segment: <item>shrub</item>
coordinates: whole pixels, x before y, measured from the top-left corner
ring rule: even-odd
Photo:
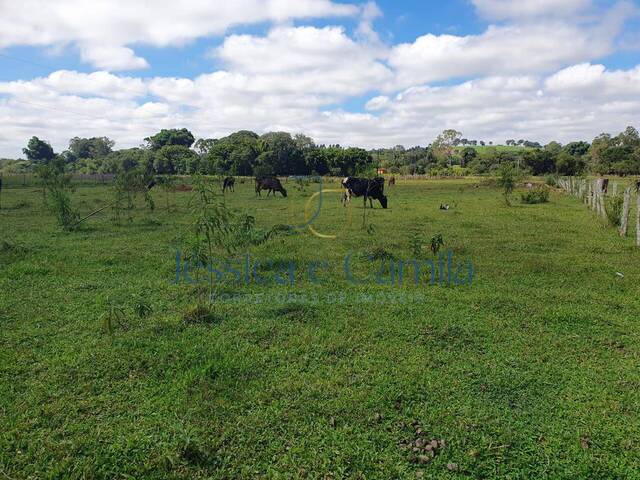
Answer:
[[[54,187],[50,189],[51,208],[55,213],[59,224],[63,227],[64,230],[72,230],[76,228],[79,218],[79,213],[72,207],[69,193],[67,189]]]
[[[549,198],[549,188],[545,186],[539,186],[529,190],[526,192],[521,194],[521,202],[524,204],[537,204],[544,203],[548,202]]]
[[[444,243],[442,234],[436,234],[431,238],[430,243],[430,248],[434,256],[436,255],[442,246],[444,246]]]
[[[547,186],[552,187],[557,187],[558,183],[558,177],[555,175],[549,174],[545,176],[545,182]]]
[[[218,319],[210,309],[209,307],[203,304],[199,303],[194,305],[188,306],[183,315],[183,320],[185,324],[210,324],[217,323]]]
[[[605,210],[609,223],[613,226],[617,227],[621,225],[622,211],[623,209],[624,199],[622,195],[616,195],[607,201],[605,205]]]
[[[514,189],[516,184],[516,172],[512,164],[508,163],[503,163],[499,168],[498,173],[498,177],[497,181],[499,186],[503,189],[503,195],[505,199],[506,204],[510,206],[510,196]]]

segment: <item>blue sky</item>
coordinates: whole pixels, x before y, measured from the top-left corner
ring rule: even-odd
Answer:
[[[0,117],[7,126],[0,135],[0,156],[17,156],[31,134],[47,139],[60,151],[72,136],[109,135],[121,148],[140,144],[142,138],[162,128],[187,126],[198,137],[218,137],[244,127],[261,133],[276,129],[309,134],[319,142],[372,147],[399,144],[427,144],[444,128],[460,129],[467,137],[501,142],[514,136],[538,141],[590,139],[602,131],[618,132],[628,124],[640,125],[640,22],[638,1],[556,0],[455,0],[444,2],[410,0],[367,2],[316,0],[238,0],[234,2],[196,2],[95,0],[93,14],[82,7],[81,0],[28,0],[0,5]]]

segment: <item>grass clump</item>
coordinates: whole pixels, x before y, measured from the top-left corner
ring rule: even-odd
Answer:
[[[526,192],[521,194],[521,203],[526,204],[534,204],[547,203],[549,199],[549,188],[545,186],[539,186],[531,189]]]
[[[607,218],[609,222],[612,226],[617,227],[621,225],[622,217],[622,212],[624,203],[624,199],[623,195],[617,195],[607,200],[608,200],[605,204],[605,210]]]
[[[212,311],[210,307],[201,303],[188,306],[183,313],[183,322],[188,325],[201,324],[210,324],[217,323],[219,319]]]

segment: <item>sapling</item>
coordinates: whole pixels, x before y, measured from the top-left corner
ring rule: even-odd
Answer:
[[[512,164],[508,163],[504,163],[500,168],[498,174],[498,184],[503,190],[503,195],[505,199],[507,206],[511,206],[510,200],[510,196],[513,192],[515,188],[516,182],[516,172]]]
[[[194,180],[194,194],[190,202],[190,208],[194,217],[194,221],[191,228],[191,241],[189,247],[188,259],[196,261],[198,265],[207,265],[212,262],[216,253],[221,252],[231,254],[245,247],[260,244],[268,240],[274,231],[273,229],[266,231],[255,228],[255,217],[245,214],[240,214],[231,210],[225,205],[224,200],[212,183],[204,177],[197,175]],[[213,293],[214,275],[213,270],[209,268],[209,297]]]
[[[434,256],[438,253],[440,249],[444,244],[443,238],[441,233],[440,235],[439,233],[433,236],[430,241],[430,248]]]

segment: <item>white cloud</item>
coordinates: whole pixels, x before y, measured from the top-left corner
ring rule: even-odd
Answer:
[[[517,1],[509,0],[471,0],[482,17],[500,20],[512,18],[521,19],[530,17],[551,16],[568,16],[589,9],[592,4],[592,0],[521,0]]]
[[[32,134],[50,140],[58,152],[66,147],[70,137],[106,135],[116,139],[119,148],[138,145],[143,138],[163,128],[188,127],[199,137],[218,137],[239,129],[303,131],[324,143],[369,146],[426,144],[445,128],[457,128],[469,138],[499,141],[514,137],[540,141],[589,139],[604,130],[613,132],[640,121],[640,66],[627,70],[609,70],[595,61],[613,52],[625,19],[636,10],[622,2],[595,20],[585,17],[576,22],[560,13],[588,8],[587,2],[570,0],[564,8],[546,0],[540,3],[522,2],[524,15],[509,14],[507,22],[488,27],[483,34],[462,36],[426,34],[407,44],[384,46],[372,26],[382,13],[373,1],[359,7],[322,0],[240,0],[218,5],[213,17],[210,2],[194,1],[178,5],[164,1],[119,3],[96,1],[91,15],[84,17],[78,3],[68,0],[40,4],[32,19],[21,5],[35,6],[32,0],[25,3],[3,3],[0,18],[0,45],[33,44],[54,48],[74,44],[84,59],[109,70],[146,67],[146,61],[134,53],[136,44],[173,45],[223,31],[231,25],[269,20],[279,22],[264,35],[229,35],[213,53],[222,68],[193,78],[119,76],[104,70],[90,73],[61,70],[42,78],[0,82],[0,121],[3,126],[0,156],[16,156]],[[358,14],[360,18],[351,36],[342,26],[292,26],[290,18]],[[354,98],[367,103],[363,112],[348,112],[341,105]],[[487,16],[493,7],[509,5],[499,1],[475,0]],[[435,87],[435,81],[459,82],[453,85]],[[559,8],[551,16],[552,4]]]
[[[591,97],[602,98],[640,96],[640,66],[629,70],[607,71],[604,65],[594,65],[586,63],[566,68],[549,77],[545,83],[546,89],[551,92],[568,96],[587,98]]]
[[[392,96],[377,96],[368,102],[369,113],[354,113],[326,107],[327,98],[304,91],[269,91],[270,87],[253,81],[253,77],[243,73],[217,72],[194,79],[162,78],[147,80],[128,78],[121,79],[126,88],[141,89],[156,97],[152,102],[133,93],[116,95],[118,77],[102,72],[94,73],[93,91],[72,92],[85,74],[58,71],[48,77],[27,82],[0,82],[0,119],[5,137],[0,147],[0,156],[16,156],[32,134],[50,140],[58,152],[66,147],[68,139],[76,135],[85,136],[107,135],[116,140],[119,148],[138,145],[144,137],[162,128],[187,127],[200,137],[218,137],[240,129],[251,129],[260,132],[276,129],[307,133],[320,142],[369,147],[426,144],[445,128],[455,128],[464,132],[466,137],[500,142],[513,137],[547,142],[553,138],[562,142],[578,139],[590,140],[602,131],[618,132],[628,125],[640,125],[640,65],[630,70],[610,71],[598,65],[585,64],[566,68],[547,77],[533,75],[487,77],[445,87],[417,86]]]
[[[21,45],[39,46],[66,45],[72,44],[79,47],[82,59],[101,69],[120,70],[143,68],[147,66],[147,61],[139,57],[127,46],[134,44],[144,44],[160,47],[180,45],[199,38],[222,34],[231,26],[271,21],[278,22],[294,19],[355,15],[360,11],[355,5],[333,3],[329,0],[250,0],[177,2],[173,0],[130,1],[126,0],[93,0],[89,3],[83,0],[23,0],[19,1],[3,1],[0,7],[0,48]]]
[[[390,51],[389,64],[397,71],[398,85],[406,87],[411,85],[448,79],[487,75],[505,75],[546,72],[568,64],[602,57],[613,51],[615,37],[619,29],[595,30],[554,21],[523,25],[492,26],[480,35],[461,36],[428,34],[420,37],[413,42],[397,45]]]
[[[252,77],[252,88],[264,92],[290,92],[327,95],[340,99],[350,95],[359,95],[390,81],[394,75],[379,59],[385,54],[365,43],[359,43],[349,38],[342,27],[326,27],[322,28],[308,27],[285,27],[272,29],[265,38],[248,35],[233,35],[225,39],[223,45],[217,49],[216,54],[231,71]]]

